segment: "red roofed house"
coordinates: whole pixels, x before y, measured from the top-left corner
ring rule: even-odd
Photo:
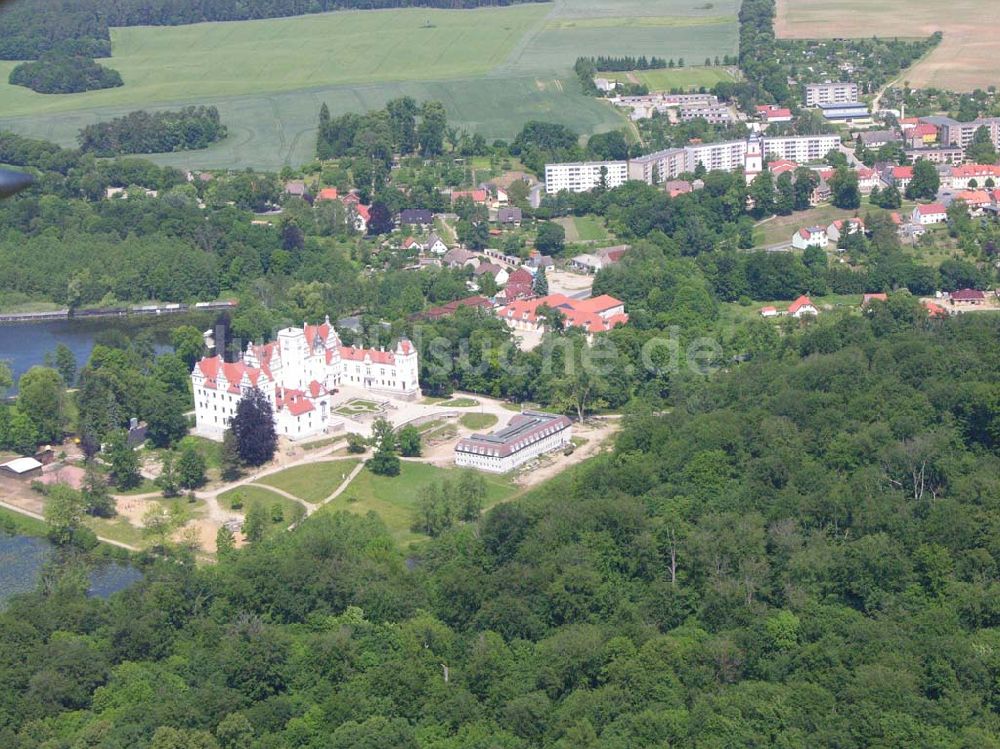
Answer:
[[[254,388],[259,389],[272,405],[277,433],[295,441],[343,427],[341,421],[334,415],[332,399],[338,387],[351,386],[398,399],[411,400],[419,395],[417,352],[411,342],[402,338],[394,351],[343,347],[328,317],[322,325],[306,325],[302,328],[289,327],[279,331],[276,341],[261,345],[250,344],[239,362],[226,362],[219,356],[204,358],[195,364],[191,376],[195,402],[196,432],[218,440],[229,426],[240,400]]]
[[[819,311],[811,301],[808,296],[802,295],[791,304],[788,309],[788,314],[798,319],[804,315],[818,315]]]
[[[947,317],[949,314],[945,308],[931,301],[922,301],[923,306],[925,307],[930,317]]]
[[[496,314],[512,328],[522,330],[539,330],[545,327],[546,319],[537,309],[543,305],[558,311],[565,315],[565,326],[582,328],[589,334],[607,331],[628,321],[628,316],[624,310],[624,303],[608,294],[584,300],[573,299],[561,294],[552,294],[544,297],[525,300],[517,300],[497,309]]]
[[[813,247],[825,248],[828,243],[828,238],[826,228],[815,226],[800,229],[793,235],[791,244],[798,249],[804,249],[808,247]]]
[[[915,147],[919,147],[933,143],[937,140],[938,134],[937,128],[933,124],[925,123],[920,123],[904,131],[904,140]]]
[[[475,190],[457,191],[452,191],[451,198],[453,204],[462,197],[469,198],[473,203],[480,204],[487,204],[489,197],[489,193],[484,189],[473,189]]]
[[[761,316],[766,318],[770,317],[774,317],[779,315],[777,308],[773,306],[766,306],[761,308],[760,312]]]
[[[947,211],[944,205],[936,203],[930,204],[921,204],[916,206],[911,215],[911,222],[918,225],[929,225],[941,223],[947,221]]]
[[[492,310],[493,306],[492,302],[484,296],[473,296],[450,302],[444,305],[432,308],[423,313],[415,316],[430,320],[434,320],[453,315],[461,308],[476,308],[487,311]]]
[[[856,217],[852,218],[835,220],[827,227],[826,231],[828,239],[834,243],[839,242],[841,236],[846,235],[855,234],[859,232],[863,233],[866,230],[862,219]]]
[[[326,200],[338,200],[338,190],[334,187],[327,187],[320,190],[316,195],[315,202],[318,202]]]
[[[865,195],[870,194],[875,187],[881,188],[882,181],[877,171],[866,167],[857,168],[859,191]]]
[[[886,293],[865,293],[861,303],[861,307],[864,308],[868,306],[870,302],[876,300],[883,301],[887,301],[888,297]]]
[[[901,192],[905,191],[906,188],[913,177],[913,166],[895,166],[888,171],[887,180]]]
[[[976,305],[985,303],[986,299],[984,292],[974,289],[966,289],[958,290],[950,293],[949,298],[952,304],[961,303]]]
[[[800,165],[793,161],[785,159],[782,159],[768,162],[768,169],[772,174],[776,178],[782,174],[788,172],[794,172],[798,167]]]
[[[501,302],[508,303],[520,299],[526,299],[534,296],[533,284],[534,278],[532,274],[527,270],[523,268],[518,268],[508,277],[505,287],[498,297]]]
[[[348,209],[353,217],[354,226],[354,230],[362,234],[367,233],[368,223],[370,219],[370,206],[359,203]]]
[[[985,210],[991,206],[992,202],[990,194],[984,190],[963,190],[955,194],[954,199],[962,201],[967,204],[970,215],[975,216],[981,216]]]
[[[768,124],[772,123],[789,122],[793,119],[791,109],[779,107],[776,105],[760,105],[756,107],[757,113],[761,116],[762,120]]]

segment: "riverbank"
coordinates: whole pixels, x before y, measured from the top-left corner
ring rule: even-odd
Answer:
[[[55,320],[83,319],[109,317],[122,317],[173,314],[195,311],[213,311],[231,309],[237,307],[237,302],[232,300],[200,302],[189,305],[181,303],[155,304],[127,307],[100,308],[71,310],[67,308],[32,312],[0,312],[0,323],[39,322]]]

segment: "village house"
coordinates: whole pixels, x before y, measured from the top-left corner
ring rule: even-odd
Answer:
[[[864,233],[865,227],[862,219],[856,217],[845,219],[838,219],[834,221],[827,227],[826,232],[829,242],[838,243],[842,236],[847,235],[854,234],[859,232]]]
[[[885,175],[885,181],[890,184],[896,187],[902,194],[906,189],[913,177],[913,166],[893,166],[888,169]]]
[[[888,301],[888,295],[885,293],[865,293],[863,296],[860,307],[864,308],[868,307],[872,301],[881,301],[885,302]]]
[[[433,223],[433,214],[430,210],[424,209],[404,209],[399,215],[398,220],[399,226],[416,227],[424,229],[430,227]]]
[[[986,297],[983,291],[975,289],[966,288],[952,292],[948,296],[949,300],[953,305],[957,303],[973,305],[980,305],[986,303]]]
[[[240,362],[225,362],[221,356],[205,357],[195,364],[191,376],[195,405],[196,429],[199,434],[219,440],[230,425],[239,401],[253,389],[258,389],[271,404],[277,433],[295,441],[343,427],[341,421],[334,415],[332,397],[338,388],[350,385],[370,392],[404,400],[414,400],[419,394],[417,351],[409,340],[401,339],[393,351],[343,346],[328,317],[323,324],[284,328],[273,342],[261,345],[249,344]]]
[[[809,297],[805,295],[801,295],[789,306],[787,314],[796,318],[800,318],[804,315],[818,315],[819,311],[812,302]]]
[[[877,187],[882,188],[883,184],[881,178],[876,170],[866,167],[862,167],[856,170],[858,177],[858,187],[860,192],[864,195],[868,195]]]
[[[963,190],[956,193],[953,198],[954,201],[961,201],[966,204],[970,215],[974,217],[982,216],[985,211],[990,208],[992,201],[990,193],[984,190]]]
[[[801,228],[792,237],[792,246],[798,249],[805,249],[808,247],[813,247],[826,248],[828,244],[828,237],[826,229],[818,226]]]
[[[478,256],[472,252],[458,247],[447,252],[441,257],[441,261],[444,266],[450,268],[459,268],[467,266],[475,268],[478,263]]]
[[[859,133],[858,137],[865,148],[872,149],[877,149],[890,143],[901,142],[902,138],[898,132],[894,130],[871,130]]]
[[[497,298],[502,303],[508,303],[522,299],[527,299],[535,295],[533,288],[534,277],[530,271],[522,267],[511,273],[506,283],[504,288]]]
[[[763,123],[767,124],[789,122],[793,119],[791,110],[787,108],[783,108],[776,105],[758,105],[755,110]]]
[[[497,222],[502,226],[512,226],[516,227],[521,225],[522,219],[522,209],[518,207],[500,207],[497,213]]]
[[[287,195],[308,200],[308,191],[304,181],[298,180],[293,180],[285,183],[284,187],[284,191]]]
[[[443,255],[448,252],[448,247],[440,237],[435,233],[431,233],[424,246],[424,250],[435,255]]]
[[[931,204],[921,204],[916,206],[913,210],[911,216],[912,223],[923,226],[947,222],[947,210],[945,206],[939,203],[933,203]]]
[[[337,188],[333,187],[325,187],[318,192],[315,198],[315,202],[328,201],[337,200],[339,194]]]
[[[493,306],[492,302],[487,298],[483,296],[471,296],[466,298],[453,301],[441,306],[435,307],[413,316],[416,319],[434,320],[454,315],[460,308],[480,309],[488,312],[492,310]]]
[[[509,277],[508,271],[500,266],[487,262],[481,264],[474,269],[473,274],[474,279],[480,279],[484,276],[490,276],[497,286],[503,286],[507,281]]]
[[[762,317],[767,318],[779,316],[779,312],[776,307],[772,306],[766,306],[761,308],[760,313]]]

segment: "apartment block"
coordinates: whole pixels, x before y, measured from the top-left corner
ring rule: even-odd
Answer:
[[[857,102],[859,98],[859,89],[856,83],[842,82],[830,82],[818,84],[806,84],[805,89],[805,105],[809,107],[816,106],[821,104]]]
[[[555,194],[564,190],[572,192],[586,192],[599,187],[603,178],[608,189],[619,187],[629,179],[629,167],[627,161],[597,161],[590,162],[556,163],[546,165],[545,172],[546,193]]]
[[[838,148],[840,144],[840,137],[836,134],[825,134],[821,135],[795,136],[765,138],[764,143],[765,154],[768,161],[784,159],[802,164],[821,161],[830,150]]]

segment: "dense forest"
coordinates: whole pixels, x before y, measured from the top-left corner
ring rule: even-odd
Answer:
[[[213,143],[226,138],[227,128],[221,123],[218,111],[214,106],[190,106],[177,111],[166,111],[150,113],[143,110],[132,112],[125,116],[87,126],[81,130],[78,139],[82,151],[91,152],[100,157],[107,157],[124,154],[157,153],[206,148]]]
[[[255,0],[251,3],[235,0],[85,0],[17,0],[0,8],[0,59],[35,59],[48,50],[71,41],[77,53],[93,57],[107,57],[111,55],[109,27],[148,25],[179,25],[213,21],[228,21],[283,17],[338,10],[417,7],[444,8],[470,8],[507,5],[541,0]]]
[[[873,306],[866,316],[832,314],[772,341],[750,361],[710,378],[689,378],[671,385],[669,414],[636,407],[611,453],[404,554],[375,516],[319,513],[291,532],[228,554],[212,569],[148,558],[145,580],[107,601],[86,597],[76,563],[50,568],[38,593],[18,597],[0,617],[0,744],[11,749],[55,747],[246,749],[499,749],[630,749],[634,747],[722,747],[995,749],[1000,746],[1000,546],[1000,323],[980,314],[931,324],[902,296]]]
[[[12,69],[8,80],[11,85],[23,86],[43,94],[66,94],[123,86],[123,80],[117,71],[103,66],[88,57],[53,51],[44,53],[38,60],[21,63]]]

